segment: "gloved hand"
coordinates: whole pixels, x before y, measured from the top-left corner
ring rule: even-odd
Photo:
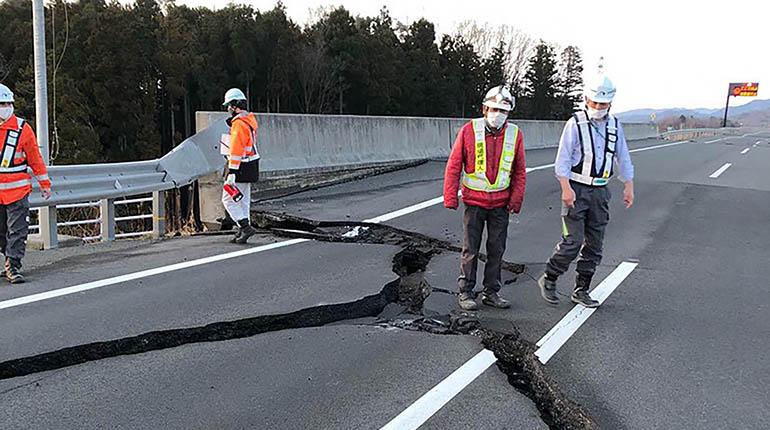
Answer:
[[[227,175],[225,180],[225,184],[230,185],[234,185],[236,181],[236,175],[231,173]]]
[[[51,198],[52,194],[51,189],[49,188],[43,188],[41,191],[41,195],[44,200],[48,200]]]

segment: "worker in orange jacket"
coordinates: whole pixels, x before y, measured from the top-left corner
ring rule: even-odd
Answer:
[[[239,225],[235,236],[230,242],[245,244],[251,236],[257,233],[256,229],[250,224],[250,204],[251,184],[258,181],[259,173],[259,154],[257,150],[257,133],[258,125],[255,115],[247,111],[247,100],[242,91],[236,88],[232,88],[226,92],[223,105],[227,108],[231,116],[226,122],[230,126],[229,147],[225,177],[225,185],[222,197],[223,204],[229,215]]]
[[[21,272],[21,261],[25,254],[29,223],[29,195],[32,189],[32,178],[27,169],[31,169],[40,185],[42,197],[47,200],[51,195],[51,182],[48,176],[46,166],[38,148],[34,131],[26,121],[14,115],[14,94],[7,86],[0,84],[0,143],[2,147],[0,154],[0,250],[5,256],[4,276],[11,284],[24,283],[24,278]]]

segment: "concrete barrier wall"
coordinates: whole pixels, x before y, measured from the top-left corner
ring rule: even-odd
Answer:
[[[459,130],[467,123],[467,119],[353,116],[282,114],[256,114],[260,127],[259,134],[260,152],[263,157],[261,169],[266,172],[277,172],[340,167],[433,158],[446,158]],[[524,133],[526,149],[548,148],[557,146],[564,125],[564,121],[540,121],[520,120],[515,122]],[[228,132],[223,121],[227,115],[222,112],[198,112],[197,125],[199,131],[210,126],[220,128],[222,133]],[[656,136],[657,132],[653,126],[645,124],[626,124],[624,128],[629,139],[642,139]]]
[[[654,123],[623,123],[623,129],[627,140],[639,140],[659,137],[659,133],[657,127]]]
[[[259,147],[262,158],[260,169],[265,176],[278,176],[288,173],[342,169],[400,161],[431,159],[446,159],[460,129],[467,123],[468,119],[315,115],[287,114],[257,114],[259,125]],[[526,150],[557,147],[565,121],[540,121],[520,120],[515,122],[521,129],[525,138]],[[221,174],[217,173],[200,179],[201,213],[202,220],[209,224],[224,215],[220,201],[222,181]],[[228,132],[225,121],[227,114],[223,112],[197,112],[196,127],[199,132],[210,127],[208,135],[217,136]],[[654,127],[646,124],[625,124],[624,128],[628,139],[640,139],[658,136]]]

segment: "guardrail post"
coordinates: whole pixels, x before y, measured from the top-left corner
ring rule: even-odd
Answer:
[[[106,242],[115,240],[115,210],[114,199],[104,199],[100,201],[100,207],[101,241]]]
[[[155,191],[152,195],[153,219],[153,238],[160,238],[164,236],[166,231],[166,223],[165,196],[164,191]]]
[[[43,249],[53,249],[58,248],[57,211],[56,206],[45,206],[39,208],[38,217],[39,229],[43,243]]]

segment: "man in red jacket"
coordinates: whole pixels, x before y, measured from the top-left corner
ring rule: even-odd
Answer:
[[[501,264],[506,245],[509,214],[520,212],[526,185],[526,168],[523,135],[516,125],[506,122],[508,115],[515,105],[515,100],[507,88],[500,86],[488,90],[483,103],[484,118],[473,119],[460,130],[446,166],[444,184],[444,204],[447,209],[458,209],[458,189],[462,181],[462,197],[465,207],[463,222],[464,226],[464,241],[462,250],[459,283],[459,306],[466,310],[474,310],[478,308],[473,291],[476,283],[477,265],[483,230],[486,224],[488,237],[486,246],[487,252],[481,301],[487,305],[498,308],[509,308],[510,303],[498,295],[501,285]]]

